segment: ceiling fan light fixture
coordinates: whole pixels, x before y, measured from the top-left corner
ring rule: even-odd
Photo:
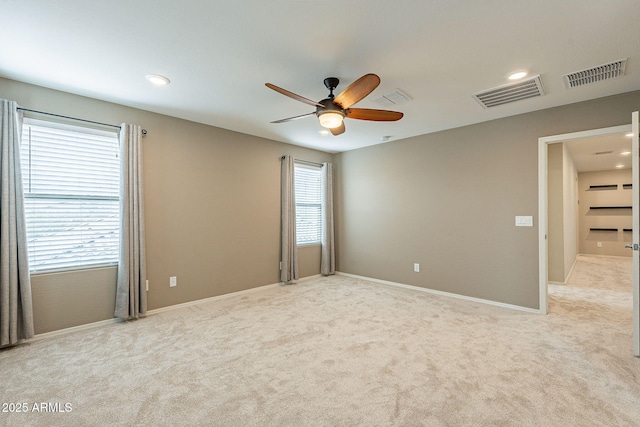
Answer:
[[[336,111],[326,111],[318,114],[318,116],[321,126],[328,129],[333,129],[339,127],[342,123],[345,116],[341,113]]]

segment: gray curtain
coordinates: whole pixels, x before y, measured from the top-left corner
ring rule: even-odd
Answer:
[[[335,253],[334,230],[333,197],[333,167],[331,163],[323,163],[322,174],[322,225],[321,274],[325,276],[335,274]]]
[[[282,156],[281,163],[281,282],[288,284],[298,280],[298,259],[296,235],[295,185],[294,184],[294,158],[290,155]]]
[[[120,251],[117,282],[115,316],[124,319],[133,319],[145,316],[147,309],[145,237],[144,220],[144,206],[142,156],[142,131],[140,125],[122,124],[120,132],[120,159],[121,171],[120,194]]]
[[[20,157],[21,119],[14,101],[0,99],[0,177],[1,181],[0,224],[0,346],[14,345],[20,340],[34,337],[32,299],[27,250],[23,191],[21,174]]]

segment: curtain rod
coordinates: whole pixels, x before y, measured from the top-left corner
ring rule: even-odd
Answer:
[[[57,117],[77,121],[94,124],[121,129],[121,126],[117,125],[113,125],[111,124],[88,120],[74,117],[67,116],[46,112],[19,107],[18,106],[17,110],[29,112]],[[147,130],[142,128],[141,133],[144,138],[147,134]]]
[[[115,125],[104,123],[93,121],[83,119],[67,116],[46,112],[40,111],[19,107],[16,109],[23,111],[52,116],[78,121],[106,126],[120,129],[122,127]]]
[[[298,159],[294,159],[294,162],[296,162],[311,165],[322,167],[323,167],[323,164],[321,163],[314,162]],[[280,157],[280,161],[281,160],[285,159],[286,155],[285,157],[284,155]]]

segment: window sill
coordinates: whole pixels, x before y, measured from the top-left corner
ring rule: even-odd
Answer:
[[[299,248],[304,247],[321,246],[321,243],[319,242],[314,242],[316,243],[313,243],[297,244],[298,249]]]
[[[74,267],[53,269],[44,269],[30,272],[30,276],[35,276],[40,275],[62,273],[70,273],[77,272],[85,270],[92,270],[117,267],[119,263],[108,263]]]

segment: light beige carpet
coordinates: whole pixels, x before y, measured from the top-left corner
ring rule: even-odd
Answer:
[[[592,279],[606,269],[597,258],[581,257],[573,277],[585,276],[565,286],[550,287],[550,315],[536,315],[338,276],[267,290],[160,313],[135,322],[108,325],[0,351],[0,402],[28,403],[28,413],[0,413],[0,425],[19,426],[427,426],[640,426],[640,361],[631,355],[631,289],[622,272],[602,289]],[[71,412],[31,412],[34,403],[69,403]]]

